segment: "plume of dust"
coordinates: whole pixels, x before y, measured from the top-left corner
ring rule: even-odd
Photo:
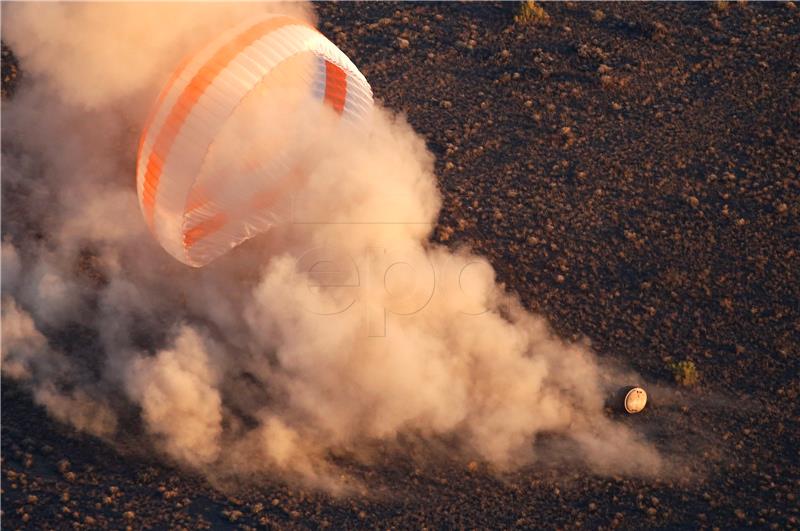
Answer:
[[[171,459],[210,475],[279,474],[333,489],[341,486],[329,455],[342,451],[368,462],[375,443],[391,445],[408,434],[429,442],[447,436],[461,456],[484,459],[503,470],[537,460],[532,442],[541,434],[555,434],[569,441],[568,457],[599,472],[658,473],[662,462],[658,453],[635,433],[603,416],[603,400],[617,374],[597,363],[586,345],[568,344],[552,336],[545,320],[526,311],[497,285],[490,263],[464,249],[453,251],[427,242],[441,206],[430,152],[404,119],[377,108],[369,136],[301,122],[290,112],[273,116],[281,126],[305,134],[320,152],[295,190],[281,226],[198,271],[175,262],[149,235],[139,213],[132,177],[138,129],[170,69],[187,53],[231,25],[265,9],[286,11],[287,6],[195,4],[19,4],[4,6],[3,37],[19,57],[26,81],[3,110],[3,376],[27,382],[36,400],[58,419],[111,440],[130,428],[120,421],[122,411],[137,407],[154,447]],[[293,14],[310,18],[309,7],[291,3]]]

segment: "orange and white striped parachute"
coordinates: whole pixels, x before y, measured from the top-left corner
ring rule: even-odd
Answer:
[[[299,181],[309,160],[308,130],[328,120],[338,127],[365,127],[369,120],[373,103],[371,87],[355,65],[330,41],[306,22],[287,16],[265,15],[224,33],[178,67],[159,96],[142,133],[137,160],[137,189],[141,210],[150,229],[167,252],[185,264],[199,268],[280,221],[272,206]]]

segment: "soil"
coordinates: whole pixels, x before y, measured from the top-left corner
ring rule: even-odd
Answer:
[[[498,474],[484,464],[443,460],[423,468],[408,456],[392,454],[373,466],[341,463],[365,484],[365,491],[343,499],[267,480],[234,493],[133,449],[117,449],[51,420],[13,381],[2,379],[2,507],[4,528],[319,528],[708,528],[765,527],[796,530],[800,525],[800,182],[800,10],[791,3],[601,3],[543,4],[548,19],[515,20],[520,3],[317,4],[321,28],[363,71],[382,104],[405,115],[434,153],[444,204],[434,239],[453,247],[468,245],[491,260],[501,281],[532,310],[548,317],[558,335],[570,339],[588,337],[599,357],[626,364],[657,385],[643,414],[621,419],[672,452],[703,464],[684,479],[636,479],[554,465]],[[3,97],[12,95],[17,59],[3,46]],[[700,381],[673,372],[677,362],[692,362]]]

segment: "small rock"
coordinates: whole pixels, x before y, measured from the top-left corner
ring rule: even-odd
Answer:
[[[408,40],[403,38],[398,37],[397,41],[398,43],[399,48],[404,49],[408,48],[410,44]]]
[[[651,498],[651,502],[653,505],[654,506],[658,506],[660,502],[660,501],[657,497],[653,496]]]
[[[134,519],[135,515],[136,514],[132,511],[125,511],[123,514],[123,518],[127,519],[125,520],[130,520]]]
[[[698,207],[700,203],[698,198],[694,196],[690,196],[688,199],[689,204],[694,208]]]

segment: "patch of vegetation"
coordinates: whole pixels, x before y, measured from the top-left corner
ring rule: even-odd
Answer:
[[[515,17],[515,21],[519,24],[528,25],[544,25],[550,22],[550,17],[544,9],[533,0],[526,0],[521,3],[518,13]]]
[[[722,12],[726,11],[729,9],[730,5],[729,1],[725,0],[714,0],[713,5],[713,6],[717,11]]]
[[[17,60],[9,47],[8,48],[4,42],[2,44],[2,88],[0,91],[0,96],[3,100],[12,96],[18,80],[19,69]]]
[[[685,360],[676,363],[672,363],[670,367],[673,373],[675,380],[679,385],[688,387],[696,385],[699,382],[700,376],[696,366],[694,362],[689,360]]]

